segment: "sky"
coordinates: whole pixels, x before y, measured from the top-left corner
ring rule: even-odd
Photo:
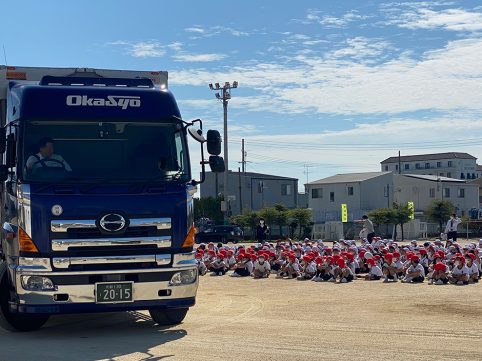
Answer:
[[[0,4],[5,13],[0,24],[0,43],[5,49],[8,65],[75,67],[139,70],[167,70],[169,74],[169,89],[175,94],[184,120],[203,118],[205,128],[223,130],[223,107],[207,84],[239,81],[239,88],[233,90],[228,110],[229,168],[237,171],[241,160],[241,140],[245,139],[248,171],[300,178],[300,185],[339,173],[379,171],[381,161],[391,156],[454,151],[467,152],[478,158],[482,156],[482,3],[478,1],[304,1],[246,0],[235,2],[183,0],[169,1],[131,1],[115,0],[51,1],[0,0]],[[199,172],[199,149],[195,141],[190,141],[194,175]]]

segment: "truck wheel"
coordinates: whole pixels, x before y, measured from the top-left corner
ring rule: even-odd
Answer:
[[[11,312],[9,306],[11,286],[8,277],[7,267],[5,262],[0,262],[0,327],[12,332],[23,332],[36,330],[42,327],[48,320],[50,316],[45,316],[29,315],[14,313]]]
[[[178,309],[173,309],[167,310],[153,309],[149,310],[150,315],[152,318],[158,325],[163,326],[176,325],[181,323],[184,319],[188,311],[188,308],[182,308]]]

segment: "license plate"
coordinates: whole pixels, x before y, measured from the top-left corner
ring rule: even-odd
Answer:
[[[96,303],[112,303],[133,302],[133,282],[123,282],[121,283],[96,283]]]

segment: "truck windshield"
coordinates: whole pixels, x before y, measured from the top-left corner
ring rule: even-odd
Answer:
[[[179,123],[128,122],[44,121],[29,121],[24,124],[22,158],[20,162],[24,180],[28,182],[76,182],[109,181],[159,182],[188,181],[190,176],[185,136],[182,127]]]

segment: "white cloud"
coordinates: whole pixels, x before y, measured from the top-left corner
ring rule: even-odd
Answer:
[[[423,110],[434,110],[445,111],[457,109],[469,109],[482,110],[482,104],[480,100],[482,71],[480,64],[482,57],[482,39],[466,39],[449,42],[444,48],[427,52],[420,57],[414,58],[407,53],[375,63],[367,62],[354,56],[350,58],[337,56],[349,55],[350,49],[340,50],[336,57],[329,53],[326,57],[311,54],[297,55],[282,62],[258,63],[242,66],[232,66],[215,72],[204,69],[189,69],[170,72],[170,84],[197,85],[203,86],[213,81],[238,80],[241,88],[245,87],[254,90],[254,95],[247,97],[233,97],[232,103],[235,107],[239,105],[253,111],[267,111],[283,113],[297,113],[310,112],[338,114],[373,114],[380,113],[393,114]],[[367,55],[374,55],[383,48],[384,44],[373,47],[365,44]],[[365,39],[363,43],[371,43]]]
[[[305,19],[298,21],[304,24],[310,24],[317,23],[321,25],[326,28],[344,28],[350,23],[355,21],[362,20],[369,18],[371,16],[365,15],[361,15],[355,10],[350,11],[346,13],[340,17],[329,15],[320,15],[323,13],[319,10],[315,9],[309,9]]]
[[[248,36],[250,33],[229,27],[221,26],[215,26],[206,28],[201,26],[195,25],[197,26],[190,27],[183,29],[187,32],[196,34],[191,38],[195,39],[200,38],[206,38],[215,36],[223,33],[227,33],[233,36],[239,37],[242,36]]]
[[[183,29],[187,32],[198,33],[202,34],[206,32],[205,31],[202,27],[195,26],[197,27],[191,27]]]
[[[472,11],[468,11],[464,9],[455,8],[439,10],[434,10],[428,5],[417,7],[410,6],[404,9],[393,8],[389,10],[389,20],[384,24],[392,25],[396,25],[402,28],[415,29],[442,29],[454,31],[475,32],[482,30],[482,12]]]
[[[226,55],[213,53],[197,54],[179,53],[171,57],[176,61],[183,62],[207,62],[218,61],[223,59],[226,58]]]
[[[155,41],[150,41],[136,42],[134,43],[120,40],[112,42],[108,43],[108,45],[121,46],[127,49],[127,53],[132,56],[135,57],[145,58],[150,57],[161,57],[166,54],[164,47],[159,42]]]

